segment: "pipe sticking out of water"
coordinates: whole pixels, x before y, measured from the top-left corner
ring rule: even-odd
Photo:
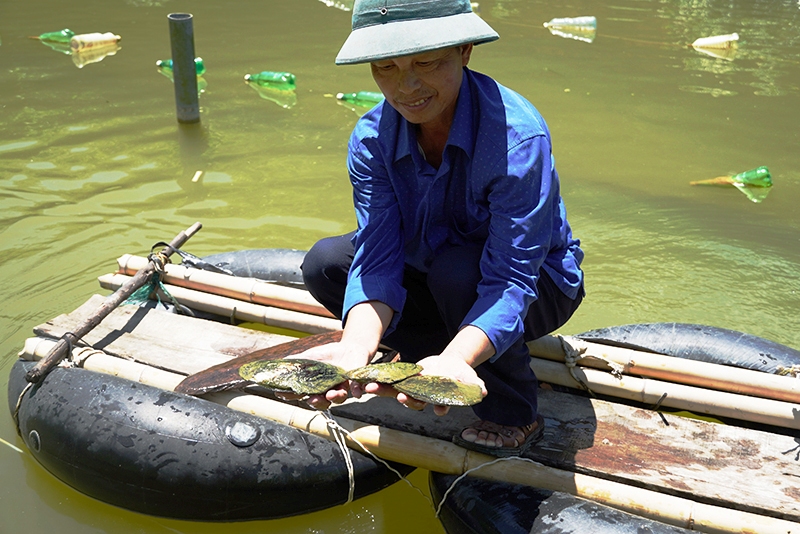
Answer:
[[[196,123],[200,121],[198,92],[197,87],[197,78],[194,60],[195,56],[192,13],[172,13],[168,15],[172,58],[177,117],[178,123]]]

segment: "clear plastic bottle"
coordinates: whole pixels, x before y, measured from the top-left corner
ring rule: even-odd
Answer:
[[[202,76],[206,71],[203,59],[197,56],[194,60],[196,73],[198,76]],[[171,58],[166,60],[159,60],[155,63],[157,67],[163,70],[173,71],[173,62]]]
[[[691,45],[693,48],[702,48],[725,49],[735,48],[740,36],[736,33],[712,36],[696,39]]]
[[[595,31],[597,27],[596,17],[592,16],[582,16],[578,17],[555,18],[543,24],[545,28],[551,28],[572,31]]]
[[[117,45],[121,38],[121,37],[110,32],[104,33],[95,33],[75,35],[70,39],[70,45],[73,51],[81,51],[86,49],[106,47],[108,46]]]
[[[339,100],[354,105],[362,107],[367,107],[371,108],[383,100],[384,97],[382,93],[378,92],[362,91],[352,93],[338,93],[335,97]]]
[[[562,18],[555,18],[542,25],[549,30],[551,34],[566,38],[592,43],[596,36],[597,24],[596,17],[592,16],[580,16],[582,17]]]
[[[263,71],[256,74],[247,74],[243,77],[246,83],[272,87],[272,88],[282,90],[294,90],[296,87],[296,78],[294,74],[286,72],[268,71]]]

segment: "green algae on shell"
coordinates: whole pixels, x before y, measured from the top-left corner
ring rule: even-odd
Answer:
[[[348,379],[361,383],[367,383],[374,382],[386,384],[393,384],[418,374],[422,371],[422,367],[414,363],[406,362],[385,362],[372,364],[354,369],[346,373]]]
[[[299,394],[307,395],[322,394],[338,384],[344,382],[347,378],[343,369],[334,365],[314,360],[302,359],[282,359],[274,360],[259,361],[248,363],[239,368],[239,373],[242,378],[256,383],[269,389],[281,391],[289,391]]]
[[[399,391],[415,399],[432,404],[446,406],[472,406],[482,401],[482,392],[480,386],[473,384],[466,384],[447,377],[430,375],[416,375],[394,384],[393,387]]]

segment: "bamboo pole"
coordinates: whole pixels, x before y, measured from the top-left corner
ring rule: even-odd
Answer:
[[[322,306],[305,290],[277,285],[253,278],[232,276],[169,263],[165,268],[164,281],[174,285],[244,301],[296,311],[331,318],[335,316]],[[147,258],[125,254],[117,260],[121,274],[133,275],[147,264]]]
[[[575,349],[583,352],[578,364],[603,369],[607,368],[606,364],[599,360],[608,360],[622,366],[622,373],[724,391],[783,401],[800,403],[800,381],[793,378],[728,366],[655,354],[583,341],[569,336],[568,342]],[[312,298],[306,291],[279,286],[252,279],[234,277],[170,264],[166,268],[165,280],[173,284],[205,292],[301,312],[319,315],[331,315]],[[556,361],[564,361],[564,352],[559,339],[554,336],[546,336],[527,344],[532,355]],[[124,254],[118,261],[120,269],[124,274],[133,274],[147,264],[146,258]],[[222,315],[229,315],[234,308],[227,308]],[[302,329],[302,321],[298,321],[296,329]]]
[[[172,285],[165,284],[166,290],[182,304],[194,309],[226,317],[234,318],[242,321],[253,322],[310,333],[321,333],[341,329],[341,323],[336,319],[307,314],[285,309],[266,306],[242,301]],[[116,289],[126,282],[130,277],[120,274],[107,274],[98,278],[101,286],[106,289]],[[163,300],[165,295],[160,295]]]
[[[584,341],[573,337],[564,337],[568,344],[581,354],[578,364],[584,366],[607,370],[608,366],[604,360],[608,360],[622,366],[623,373],[723,391],[789,402],[800,403],[800,381],[796,378],[729,366],[650,353]],[[534,356],[560,362],[565,362],[564,350],[558,336],[545,336],[539,339],[527,343],[530,353]]]
[[[156,261],[163,263],[192,236],[203,227],[201,223],[197,222],[189,228],[177,234],[161,251],[158,259],[145,259],[146,263],[138,273],[115,290],[93,314],[75,328],[74,332],[67,332],[53,348],[51,352],[26,374],[26,380],[31,383],[37,383],[67,355],[70,345],[76,343],[85,335],[101,323],[103,319],[107,316],[138,289],[144,285],[156,268]]]
[[[607,372],[588,368],[574,367],[575,374],[595,393],[626,399],[653,405],[660,405],[689,411],[700,414],[706,414],[778,426],[783,428],[800,429],[800,419],[797,405],[775,400],[740,395],[726,392],[709,390],[686,385],[628,376],[619,379]],[[580,389],[584,387],[572,377],[567,367],[559,363],[532,357],[531,366],[540,381]]]
[[[360,443],[381,458],[447,474],[459,475],[471,469],[482,467],[469,475],[485,479],[525,485],[568,493],[637,515],[681,527],[711,533],[800,534],[800,525],[789,521],[707,504],[591,476],[555,469],[529,460],[511,459],[492,464],[494,457],[467,450],[449,442],[337,417],[336,422],[351,433],[346,442],[350,448],[361,451]],[[334,439],[324,419],[318,411],[306,409],[253,395],[226,392],[209,395],[206,399],[233,409],[291,426],[330,440]],[[184,376],[111,356],[94,349],[80,347],[73,349],[73,354],[86,369],[116,376],[172,391]],[[29,338],[21,355],[29,359],[37,359],[54,341],[39,338]]]
[[[583,341],[569,336],[568,341],[573,348],[583,352],[578,364],[603,369],[608,368],[602,360],[609,360],[623,366],[623,373],[683,384],[782,401],[800,403],[800,381],[795,378],[728,366],[655,354]],[[247,308],[238,302],[248,300],[247,295],[262,295],[251,298],[280,308],[300,311],[310,303],[316,302],[306,291],[278,286],[245,278],[239,278],[168,264],[166,279],[184,287],[192,286],[199,294],[187,293],[191,297],[182,299],[196,308],[223,316],[235,314],[237,318],[290,328],[303,332],[316,333],[340,328],[340,324],[325,321],[321,324],[311,315],[306,316],[302,313],[285,315],[275,311],[266,312],[260,308]],[[532,355],[557,361],[564,362],[564,351],[557,336],[546,336],[527,344]],[[130,273],[141,267],[144,258],[126,255],[119,259],[120,270]],[[107,288],[112,287],[109,277],[102,277],[101,284]],[[206,294],[227,295],[231,300],[216,299]]]

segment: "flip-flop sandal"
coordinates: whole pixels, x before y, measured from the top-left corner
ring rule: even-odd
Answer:
[[[498,457],[522,456],[529,448],[542,439],[545,426],[544,420],[540,414],[533,424],[517,427],[522,430],[525,435],[524,440],[515,447],[496,447],[479,444],[465,440],[461,435],[466,428],[472,428],[478,432],[483,431],[498,434],[505,438],[510,438],[511,436],[500,434],[504,429],[511,428],[515,428],[507,425],[500,425],[485,421],[479,421],[461,430],[458,434],[453,437],[453,442],[458,445],[467,449]]]

